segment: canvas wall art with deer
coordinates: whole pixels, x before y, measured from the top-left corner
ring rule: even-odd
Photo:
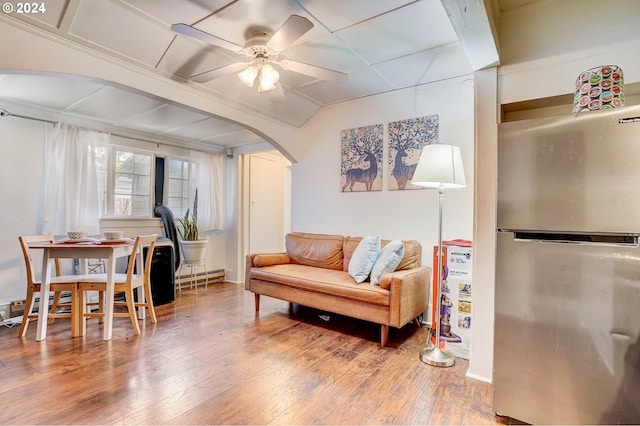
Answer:
[[[370,191],[382,191],[384,130],[382,124],[378,124],[345,130],[341,132],[341,192]],[[439,135],[439,124],[438,115],[431,115],[421,117],[390,122],[388,126],[388,162],[385,176],[388,190],[420,189],[411,183],[422,149],[427,144],[438,143]]]
[[[383,144],[383,124],[374,125],[351,129],[343,130],[341,134],[341,184],[342,192],[365,191],[382,191],[382,166]]]
[[[419,189],[419,187],[410,184],[421,153],[424,146],[428,144],[438,143],[439,133],[438,115],[431,115],[422,117],[397,121],[389,123],[388,173],[387,182],[387,186],[389,190]]]

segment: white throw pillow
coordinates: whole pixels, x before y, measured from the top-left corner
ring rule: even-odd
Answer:
[[[349,263],[348,270],[349,275],[352,276],[357,283],[362,283],[367,279],[380,252],[380,247],[381,245],[379,236],[365,236],[360,242],[354,251]]]
[[[394,240],[390,242],[383,248],[373,266],[371,273],[370,285],[379,285],[379,281],[382,274],[395,271],[395,270],[400,263],[404,255],[405,249],[402,240]]]

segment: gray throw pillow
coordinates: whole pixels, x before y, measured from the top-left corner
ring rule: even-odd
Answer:
[[[350,260],[348,268],[348,273],[358,283],[362,283],[367,279],[380,252],[380,236],[365,236],[360,242],[356,248]]]

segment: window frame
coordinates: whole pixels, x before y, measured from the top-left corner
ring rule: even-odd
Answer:
[[[172,212],[176,219],[183,217],[186,211],[186,209],[191,208],[192,194],[196,185],[197,176],[195,174],[197,171],[197,162],[186,156],[167,155],[165,158],[165,172],[163,198],[164,198],[163,202]],[[186,195],[183,190],[181,198],[183,205],[181,208],[182,211],[178,212],[174,211],[174,207],[169,203],[171,184],[171,161],[180,161],[188,164],[188,171]],[[179,179],[184,181],[186,179]]]
[[[153,211],[155,183],[155,160],[156,154],[152,151],[120,145],[110,145],[108,148],[107,173],[106,197],[106,212],[103,212],[102,218],[128,218],[132,219],[139,218],[146,218],[153,217]],[[115,215],[116,185],[116,153],[117,151],[130,153],[134,155],[143,155],[148,156],[150,161],[148,195],[149,200],[147,208],[149,213],[143,215],[136,215],[132,214],[126,215]]]

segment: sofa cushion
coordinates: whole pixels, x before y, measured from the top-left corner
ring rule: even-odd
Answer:
[[[419,242],[414,240],[403,240],[405,251],[404,255],[396,270],[407,270],[422,266],[422,248]],[[348,266],[351,258],[359,242],[361,241],[362,237],[353,237],[347,236],[344,239],[343,253],[344,251],[344,271],[348,271]],[[381,247],[384,248],[391,240],[381,240]]]
[[[380,252],[380,236],[365,236],[358,244],[353,254],[349,263],[348,270],[349,275],[358,283],[364,282],[369,276],[376,260]]]
[[[401,240],[393,240],[386,245],[381,251],[372,268],[370,282],[371,285],[379,285],[379,280],[382,274],[395,271],[403,257],[405,249],[404,244]]]
[[[388,306],[390,302],[390,290],[377,286],[361,285],[354,282],[347,272],[313,267],[297,264],[282,264],[251,269],[251,279],[271,282],[290,287],[344,298],[384,306]]]
[[[343,252],[342,250],[344,237],[340,235],[333,235],[302,233],[291,233],[286,235],[286,251],[291,260],[291,263],[318,267],[328,269],[339,270],[343,270]]]
[[[401,261],[396,270],[406,270],[416,268],[422,266],[422,247],[418,241],[414,240],[403,240],[405,250],[404,255]],[[383,248],[386,242],[383,241]]]

